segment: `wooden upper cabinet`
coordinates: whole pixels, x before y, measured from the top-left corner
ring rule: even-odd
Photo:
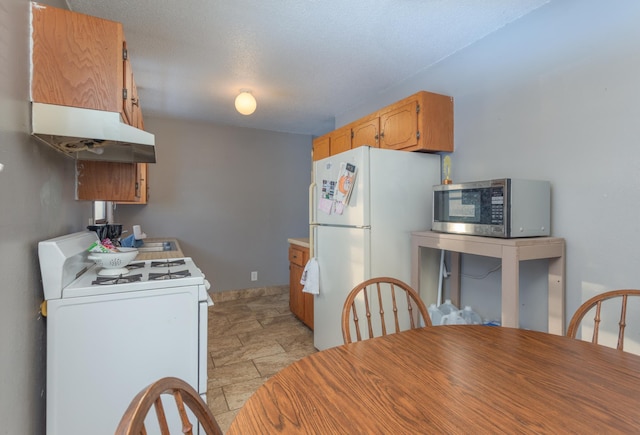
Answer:
[[[352,138],[351,147],[355,148],[363,146],[379,147],[380,117],[376,116],[355,122],[352,127]]]
[[[363,146],[367,146],[406,151],[437,152],[435,151],[452,152],[454,148],[453,137],[453,99],[449,96],[423,91],[417,93],[377,111],[314,140],[314,160],[337,154],[346,150]]]
[[[36,102],[116,112],[120,112],[122,104],[123,73],[122,50],[124,37],[121,23],[102,19],[38,3],[32,3],[33,48],[32,55],[32,99]]]
[[[334,155],[351,149],[351,130],[350,126],[345,126],[334,131],[330,133],[331,143],[330,145],[331,155]]]
[[[444,95],[421,91],[379,111],[380,121],[380,147],[390,149],[409,151],[440,151],[453,152],[453,98]]]
[[[345,126],[313,140],[313,160],[316,161],[342,152],[351,149],[351,130],[350,126]]]
[[[319,137],[318,137],[313,140],[313,160],[320,160],[330,156],[331,155],[330,148],[330,135],[324,135]]]
[[[76,196],[78,200],[99,200],[129,203],[145,204],[147,200],[147,164],[141,163],[128,163],[93,161],[80,161],[76,162],[77,187]]]
[[[32,2],[33,47],[32,52],[32,98],[34,102],[84,108],[119,113],[123,121],[143,130],[143,122],[136,87],[127,54],[122,25],[116,22]],[[143,204],[147,202],[147,163],[117,163],[101,161],[76,161],[76,198],[80,200],[103,200],[127,203]]]

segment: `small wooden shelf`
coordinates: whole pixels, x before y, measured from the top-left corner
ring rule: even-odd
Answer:
[[[549,259],[548,272],[548,332],[563,336],[565,328],[565,244],[564,238],[546,237],[518,238],[506,239],[432,232],[413,232],[411,236],[412,254],[412,285],[416,290],[420,290],[421,247],[451,251],[451,279],[450,286],[452,303],[460,306],[460,254],[469,254],[499,258],[502,262],[502,271],[501,310],[502,326],[519,328],[519,263],[524,260]]]

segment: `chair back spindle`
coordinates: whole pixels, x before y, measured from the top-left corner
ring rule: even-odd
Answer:
[[[566,335],[575,339],[586,315],[595,308],[593,322],[593,330],[591,342],[595,344],[599,344],[599,338],[600,328],[602,321],[602,312],[603,302],[614,299],[620,299],[620,316],[618,322],[618,335],[616,348],[619,350],[624,350],[624,343],[625,331],[627,324],[626,318],[628,301],[628,296],[640,296],[640,290],[632,289],[626,289],[622,290],[614,290],[602,293],[591,298],[585,302],[577,309],[570,322]]]
[[[409,320],[409,329],[415,329],[418,323],[416,318],[418,314],[423,319],[425,326],[432,326],[426,307],[415,290],[402,281],[388,277],[381,277],[368,280],[355,287],[348,295],[343,308],[342,319],[342,328],[344,343],[352,343],[351,324],[352,320],[356,341],[360,341],[363,339],[358,311],[358,306],[364,309],[367,325],[368,338],[373,338],[379,329],[381,337],[390,333],[400,332],[403,326],[401,320],[401,312],[406,310]],[[406,307],[400,305],[398,297],[400,293],[404,293],[406,297]],[[390,306],[390,313],[385,310],[385,306]],[[414,307],[418,307],[418,313],[414,313]],[[374,312],[378,312],[378,316],[372,316]],[[388,314],[392,315],[392,319],[388,318]]]

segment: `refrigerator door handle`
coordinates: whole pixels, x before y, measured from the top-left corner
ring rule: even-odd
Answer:
[[[309,240],[309,257],[312,258],[315,256],[314,232],[314,228],[316,224],[314,217],[314,203],[316,182],[312,182],[309,187]]]

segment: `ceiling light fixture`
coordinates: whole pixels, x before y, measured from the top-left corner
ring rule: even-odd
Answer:
[[[240,93],[235,100],[235,105],[236,109],[240,114],[245,115],[251,115],[256,109],[257,105],[255,97],[252,94],[250,90],[242,89],[241,88]]]

